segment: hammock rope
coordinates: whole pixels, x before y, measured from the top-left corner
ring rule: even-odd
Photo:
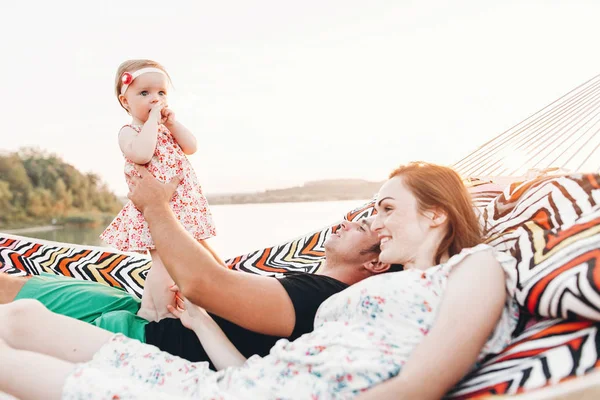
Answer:
[[[554,105],[586,85],[594,79],[594,78],[579,86],[560,98],[556,100],[541,110],[531,115],[521,122],[513,126],[501,134],[482,145],[474,152],[468,155],[454,165],[455,168],[464,168],[463,163],[468,163],[476,153],[481,152],[480,156],[484,156],[488,155],[498,148],[497,147],[503,144],[519,134],[519,133],[528,128],[533,124],[544,118],[554,110],[551,109],[544,112],[544,110],[548,109]],[[500,141],[505,134],[509,136],[494,146],[491,145],[496,141]],[[525,125],[518,129],[517,129],[521,124]],[[534,118],[537,114],[542,114],[535,118]],[[524,122],[531,120],[533,120],[527,123]],[[590,89],[588,88],[584,92]]]
[[[600,172],[600,75],[596,75],[525,119],[487,142],[454,164],[453,168],[465,178],[483,178],[524,176],[531,171],[542,173],[555,170],[567,172]]]
[[[538,118],[535,124],[528,125],[528,130],[524,130],[525,136],[521,138],[514,140],[514,143],[507,142],[501,147],[496,150],[501,150],[505,153],[512,152],[518,154],[527,154],[534,150],[539,141],[545,138],[549,139],[560,133],[562,127],[577,118],[581,117],[582,113],[590,110],[591,106],[586,106],[587,102],[592,101],[592,106],[600,104],[598,91],[600,90],[600,85],[597,85],[591,92],[584,91],[571,99],[557,106],[542,118]],[[485,174],[490,176],[499,175],[496,166],[504,161],[501,157],[494,157],[493,153],[484,165],[480,165],[478,169],[470,171],[467,173],[478,175]],[[517,167],[517,170],[522,168],[531,160],[531,158]],[[530,143],[530,146],[523,147],[525,143]],[[549,132],[553,132],[549,137]]]

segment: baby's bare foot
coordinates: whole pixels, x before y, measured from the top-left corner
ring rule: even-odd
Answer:
[[[158,314],[154,308],[148,307],[140,307],[139,311],[137,313],[138,316],[151,322],[159,320],[158,315]]]
[[[173,314],[166,309],[165,312],[159,313],[157,311],[157,320],[161,320],[167,318],[176,318]]]

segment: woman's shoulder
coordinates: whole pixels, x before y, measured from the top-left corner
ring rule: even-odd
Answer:
[[[488,268],[493,269],[494,267],[499,268],[504,272],[506,285],[507,288],[511,293],[515,287],[515,279],[514,274],[516,267],[517,260],[507,252],[499,250],[487,244],[482,244],[473,247],[464,249],[459,253],[450,258],[447,263],[441,265],[441,268],[448,273],[460,266],[467,266],[467,268]]]
[[[440,271],[447,275],[459,268],[463,269],[466,265],[467,268],[476,268],[480,266],[489,266],[491,267],[498,266],[506,271],[513,267],[516,261],[512,256],[496,249],[486,244],[480,244],[469,248],[464,248],[461,252],[450,257],[446,262],[434,267],[435,270]]]
[[[465,259],[470,256],[476,257],[481,260],[496,260],[499,264],[515,261],[515,258],[509,254],[503,251],[501,251],[485,243],[481,243],[473,247],[468,248],[464,248],[461,252],[453,256],[449,259],[447,263],[457,264]]]

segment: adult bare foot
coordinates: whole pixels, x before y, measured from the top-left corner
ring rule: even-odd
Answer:
[[[4,273],[0,273],[0,304],[6,304],[12,302],[23,286],[27,281],[28,278],[24,277],[20,277],[14,276]]]

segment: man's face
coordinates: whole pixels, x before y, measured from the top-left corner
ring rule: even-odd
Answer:
[[[341,223],[341,227],[327,239],[324,245],[328,260],[334,257],[338,260],[347,260],[352,263],[360,262],[361,263],[370,261],[379,254],[379,242],[378,235],[371,230],[372,217],[355,222],[345,221]]]

